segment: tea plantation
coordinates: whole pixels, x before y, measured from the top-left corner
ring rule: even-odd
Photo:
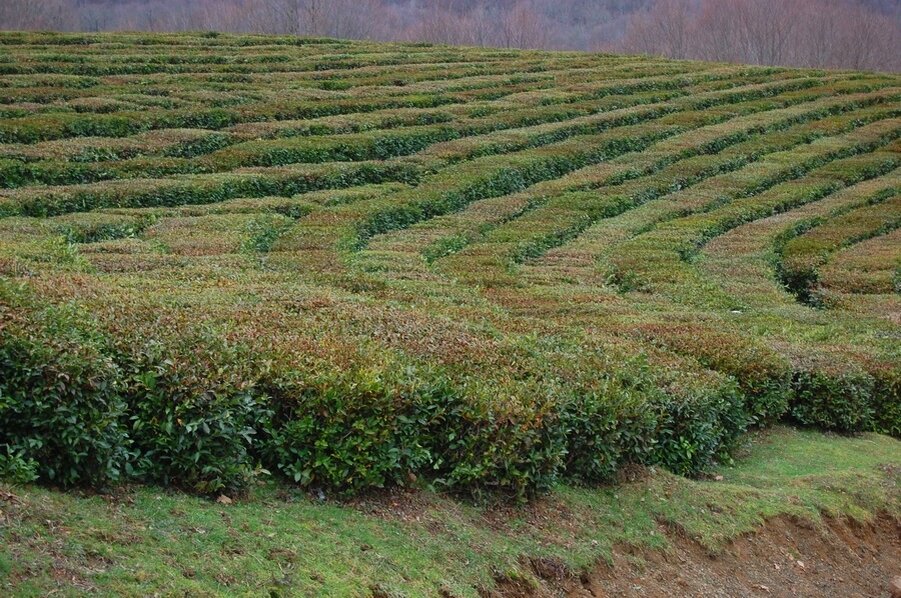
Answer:
[[[874,431],[901,437],[901,76],[688,62],[597,54],[494,50],[282,37],[217,35],[2,33],[0,37],[0,477],[103,489],[121,481],[163,484],[202,494],[241,491],[258,476],[270,475],[299,486],[347,495],[387,486],[425,486],[473,496],[529,498],[557,484],[608,482],[627,464],[659,465],[677,474],[694,474],[725,460],[742,432],[782,420],[843,433]]]

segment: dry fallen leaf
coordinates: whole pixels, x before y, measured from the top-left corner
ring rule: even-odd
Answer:
[[[21,502],[17,496],[9,492],[5,491],[0,491],[0,500],[10,502],[16,504],[20,504]]]
[[[220,495],[217,499],[217,503],[225,505],[229,505],[233,503],[232,499],[225,495]]]

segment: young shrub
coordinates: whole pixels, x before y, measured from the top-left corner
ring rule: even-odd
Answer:
[[[228,146],[233,142],[232,138],[226,134],[220,133],[213,133],[196,139],[187,140],[179,143],[167,149],[163,154],[168,157],[191,158],[202,155],[205,155]]]
[[[5,480],[9,482],[20,484],[24,484],[36,481],[39,477],[39,463],[33,459],[26,456],[24,450],[15,451],[7,445],[6,454],[0,453],[0,480]]]
[[[873,424],[873,414],[872,398],[874,390],[874,382],[872,377],[862,371],[832,369],[802,369],[795,372],[793,380],[794,396],[790,412],[793,418],[801,424],[848,433],[859,432],[871,428]]]
[[[549,488],[557,479],[565,449],[565,431],[554,410],[554,402],[539,392],[509,392],[504,399],[487,391],[474,382],[452,382],[443,371],[400,364],[385,364],[367,369],[361,368],[308,375],[293,367],[268,380],[261,387],[274,398],[275,413],[265,446],[266,462],[303,487],[325,488],[346,495],[368,489],[409,484],[421,479],[451,491],[464,493],[479,499],[503,496],[519,501]],[[520,400],[522,396],[537,397],[527,402]]]
[[[260,214],[247,223],[245,236],[241,244],[241,251],[249,254],[268,253],[277,241],[293,224],[295,220],[280,214]]]
[[[604,389],[578,393],[568,401],[562,411],[561,418],[567,431],[567,447],[564,473],[569,480],[587,484],[611,481],[625,462],[642,460],[652,444],[653,434],[657,424],[655,411],[647,408],[647,395],[639,390],[622,388]]]
[[[104,486],[121,478],[130,455],[130,441],[126,429],[121,423],[125,410],[119,370],[105,353],[105,341],[90,325],[87,315],[67,307],[48,307],[32,313],[13,311],[0,294],[0,438],[0,448],[5,454],[1,469],[17,478],[30,477],[65,486],[78,485]]]
[[[625,348],[615,345],[604,345],[591,351],[572,347],[578,357],[563,351],[553,360],[553,348],[542,348],[542,361],[554,368],[555,376],[563,383],[561,389],[562,399],[558,405],[559,416],[566,433],[566,450],[562,474],[570,481],[585,484],[609,482],[625,463],[642,462],[653,447],[653,436],[657,423],[655,410],[648,408],[648,402],[654,394],[659,392],[646,357],[633,351],[634,347]]]
[[[559,399],[551,389],[535,382],[524,381],[509,388],[495,389],[461,385],[445,406],[444,418],[428,431],[428,440],[435,456],[436,483],[451,490],[465,493],[479,500],[502,497],[515,501],[523,501],[548,490],[558,481],[566,451],[566,428],[559,411]]]
[[[667,324],[644,325],[639,329],[649,341],[665,345],[670,350],[697,360],[702,366],[732,377],[736,380],[743,395],[747,410],[754,423],[763,424],[780,419],[787,412],[791,393],[792,368],[787,359],[756,339],[732,329],[716,329],[708,325]]]
[[[135,474],[142,479],[185,488],[203,494],[242,490],[254,476],[256,469],[251,450],[254,437],[269,414],[262,396],[255,390],[251,359],[244,349],[213,330],[202,330],[198,333],[183,331],[177,340],[153,340],[131,345],[138,350],[121,356],[127,382],[125,393],[129,408],[129,421],[137,455]]]
[[[901,371],[896,364],[886,363],[880,363],[869,369],[869,374],[873,377],[874,383],[872,398],[873,419],[872,430],[901,439]]]
[[[321,372],[312,374],[292,369],[280,372],[262,383],[262,388],[271,395],[275,412],[264,450],[270,463],[288,478],[305,487],[325,488],[346,494],[364,489],[406,484],[433,461],[433,456],[427,447],[427,438],[433,420],[443,408],[442,400],[448,393],[444,380],[433,374],[420,375],[415,369],[399,366],[394,368]]]
[[[728,453],[736,439],[746,428],[750,420],[739,389],[734,382],[727,380],[702,381],[699,385],[686,374],[677,384],[658,396],[651,406],[657,413],[657,429],[655,433],[655,446],[648,459],[648,463],[662,466],[678,475],[695,475],[708,467],[719,457]]]
[[[26,184],[30,181],[30,177],[27,165],[20,160],[0,158],[0,188],[14,188]]]

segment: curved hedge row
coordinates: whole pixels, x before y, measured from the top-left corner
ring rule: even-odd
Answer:
[[[631,356],[628,368],[599,356],[583,359],[586,369],[567,385],[540,379],[506,383],[504,399],[486,382],[447,369],[381,356],[370,366],[339,370],[323,362],[295,363],[297,357],[259,349],[207,325],[184,328],[185,322],[155,323],[165,333],[146,336],[132,329],[126,336],[112,339],[91,316],[74,308],[43,305],[22,288],[0,283],[0,442],[35,478],[56,484],[105,486],[124,479],[163,483],[206,494],[244,488],[263,467],[301,485],[345,493],[392,485],[427,483],[456,492],[524,498],[545,490],[561,479],[593,483],[610,480],[625,462],[659,464],[686,475],[700,471],[725,452],[750,421],[739,389],[727,380],[665,382],[638,356]]]

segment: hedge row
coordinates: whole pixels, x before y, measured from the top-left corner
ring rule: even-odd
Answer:
[[[54,112],[0,122],[0,143],[32,143],[48,140],[89,136],[122,137],[146,131],[167,128],[193,128],[220,129],[242,123],[271,120],[308,119],[326,116],[372,112],[377,110],[407,108],[430,108],[482,99],[491,100],[531,89],[531,83],[514,82],[506,85],[491,85],[481,89],[452,91],[425,88],[419,94],[402,88],[392,94],[379,87],[370,95],[351,95],[323,100],[298,99],[286,100],[278,98],[239,106],[209,107],[209,101],[198,107],[138,111],[124,110],[108,114],[81,114],[70,112]],[[571,97],[566,101],[581,101],[646,90],[672,90],[706,81],[737,78],[735,73],[727,71],[722,73],[706,73],[678,78],[660,78],[656,84],[632,83],[618,85],[606,83],[599,89]],[[10,98],[18,101],[37,100],[46,98]]]
[[[490,242],[493,228],[503,226],[491,252],[497,258],[500,252],[508,252],[507,259],[491,259],[492,264],[509,268],[512,262],[535,257],[579,234],[601,218],[607,218],[655,199],[698,180],[698,170],[702,177],[734,170],[759,160],[768,154],[809,142],[826,132],[818,118],[833,117],[835,133],[847,131],[884,117],[886,111],[878,107],[883,97],[863,95],[839,103],[834,100],[756,114],[729,120],[720,125],[711,125],[685,131],[650,146],[638,154],[627,154],[602,164],[596,177],[583,170],[556,180],[551,184],[533,186],[529,190],[502,200],[511,202],[514,211],[499,220],[497,224],[483,221],[476,216],[460,215],[458,229],[449,228],[447,220],[429,221],[416,226],[419,233],[433,226],[434,234],[444,233],[421,251],[429,262],[462,250],[472,241]],[[593,216],[587,213],[595,203],[603,207]],[[572,203],[574,209],[561,211],[560,203]],[[472,268],[470,274],[484,272],[484,267]],[[459,276],[468,274],[455,267]],[[520,226],[527,230],[516,232]],[[777,131],[786,132],[775,137]]]
[[[575,117],[570,111],[561,115],[558,110],[530,110],[518,116],[516,112],[479,119],[462,119],[452,125],[410,127],[394,132],[368,132],[339,136],[253,141],[237,144],[239,137],[213,133],[193,142],[179,144],[166,151],[166,157],[138,157],[113,163],[73,163],[53,160],[26,163],[18,160],[0,160],[0,186],[13,187],[37,183],[60,185],[84,183],[141,176],[157,178],[177,174],[220,172],[244,167],[339,161],[382,160],[415,152],[441,141],[477,135],[478,148],[467,151],[470,157],[504,149],[508,151],[543,145],[579,134],[586,134],[637,122],[679,110],[679,104],[696,111],[714,106],[769,97],[793,90],[813,88],[818,81],[810,79],[758,84],[680,99],[676,104],[665,109],[658,103],[657,108],[633,112],[622,106],[640,105],[661,98],[655,97],[627,96],[618,100],[616,114],[584,116],[561,124],[539,127],[535,125]],[[523,139],[515,144],[510,135],[503,135],[504,146],[496,146],[488,133],[528,124],[529,128],[515,134]],[[829,93],[825,88],[819,94]]]
[[[690,301],[696,304],[706,301],[714,304],[718,298],[698,288],[704,283],[689,276],[681,264],[710,239],[741,224],[769,214],[784,212],[798,206],[824,198],[836,190],[859,181],[877,177],[899,167],[901,159],[889,153],[866,153],[897,137],[898,130],[882,135],[880,140],[864,144],[852,150],[842,151],[840,155],[861,154],[821,166],[807,178],[777,185],[767,191],[708,212],[685,217],[660,226],[654,231],[619,246],[618,250],[629,258],[617,258],[624,263],[628,260],[630,271],[639,271],[635,276],[656,292],[681,284],[697,289]],[[847,432],[875,429],[886,432],[896,428],[898,422],[891,421],[892,410],[880,409],[878,419],[876,406],[894,400],[885,392],[892,386],[883,384],[878,386],[867,368],[827,362],[820,364],[795,366],[791,378],[790,414],[799,422]],[[696,335],[697,340],[683,339],[679,344],[690,352],[709,344],[710,332]],[[774,369],[777,376],[763,383],[777,390],[788,386],[785,368]],[[733,374],[741,381],[748,379],[741,370],[706,362],[712,367]],[[763,363],[759,356],[746,363],[758,365]]]
[[[39,304],[24,288],[3,282],[0,287],[0,445],[6,449],[6,467],[54,484],[103,486],[126,479],[165,483],[205,494],[244,488],[263,466],[301,485],[348,493],[419,480],[454,491],[526,498],[565,478],[590,483],[608,480],[627,462],[660,464],[680,473],[698,473],[724,452],[750,421],[737,387],[725,380],[703,384],[691,376],[663,391],[660,379],[639,356],[630,357],[627,369],[598,357],[583,360],[584,371],[568,372],[572,382],[564,386],[552,378],[507,382],[505,399],[483,382],[442,368],[381,356],[376,364],[342,369],[305,357],[301,368],[296,355],[274,353],[235,339],[224,329],[168,323],[157,318],[155,333],[143,337],[126,315],[125,337],[112,338],[90,316],[72,307]]]
[[[792,227],[784,262],[804,265],[791,255],[851,254],[850,243],[893,227],[894,200],[857,210],[898,181],[898,77],[664,61],[657,59],[232,36],[0,34],[7,60],[0,65],[0,142],[0,173],[0,272],[14,278],[0,281],[0,476],[63,485],[104,487],[124,480],[170,485],[205,494],[240,490],[266,471],[304,487],[348,494],[391,485],[426,485],[474,495],[532,496],[557,482],[604,483],[628,463],[657,464],[683,474],[695,474],[726,455],[743,429],[782,418],[845,432],[873,429],[899,434],[899,380],[892,324],[892,233],[864,266],[879,269],[877,292],[866,297],[824,288],[820,309],[800,304],[780,287],[770,260],[777,234]],[[105,77],[53,74],[130,70],[148,73]]]
[[[574,191],[533,188],[530,194],[533,199],[496,229],[480,225],[479,244],[475,251],[479,257],[479,264],[468,263],[465,253],[455,256],[452,268],[457,276],[489,280],[498,268],[509,269],[519,262],[535,258],[575,237],[599,220],[610,218],[675,192],[688,193],[685,189],[762,160],[769,154],[811,141],[824,132],[821,120],[807,124],[807,119],[835,114],[831,133],[847,132],[883,117],[885,113],[876,108],[853,111],[858,102],[848,105],[837,105],[780,119],[753,119],[754,127],[743,129],[730,122],[730,126],[717,131],[718,137],[710,134],[717,126],[702,129],[696,135],[690,131],[652,145],[639,155],[628,154],[608,162],[602,182],[572,184]],[[791,177],[798,176],[822,160],[811,157],[806,166],[789,168],[779,161],[779,173],[762,179],[755,187],[757,191]],[[458,233],[452,251],[459,254],[470,241],[464,239],[473,232],[465,231],[462,244]],[[667,144],[678,142],[679,152],[668,151]],[[721,203],[728,190],[721,187],[718,191]],[[784,132],[777,138],[770,139],[777,130]],[[426,248],[425,252],[434,253],[434,249]],[[608,167],[614,164],[619,168],[613,170]],[[713,149],[715,155],[705,155]]]
[[[114,181],[100,184],[35,190],[25,189],[15,191],[5,198],[0,198],[0,216],[20,215],[42,217],[102,208],[133,208],[216,203],[240,197],[288,196],[321,189],[351,187],[359,185],[392,181],[415,182],[420,176],[419,169],[409,164],[363,162],[359,163],[290,168],[274,171],[220,174],[157,180]]]
[[[783,240],[777,248],[778,255],[777,270],[784,285],[803,301],[812,302],[813,292],[819,277],[819,268],[828,261],[831,254],[845,246],[884,234],[901,226],[901,187],[889,190],[869,200],[869,204],[842,214],[835,214],[825,222],[810,222],[808,231],[797,230],[795,236]]]
[[[860,243],[835,253],[827,263],[819,272],[819,287],[817,304],[825,305],[846,295],[851,304],[858,307],[867,296],[873,296],[874,302],[867,301],[875,314],[885,314],[879,303],[880,296],[901,293],[901,268],[898,263],[896,249],[901,238],[901,232],[897,229],[889,233]]]

